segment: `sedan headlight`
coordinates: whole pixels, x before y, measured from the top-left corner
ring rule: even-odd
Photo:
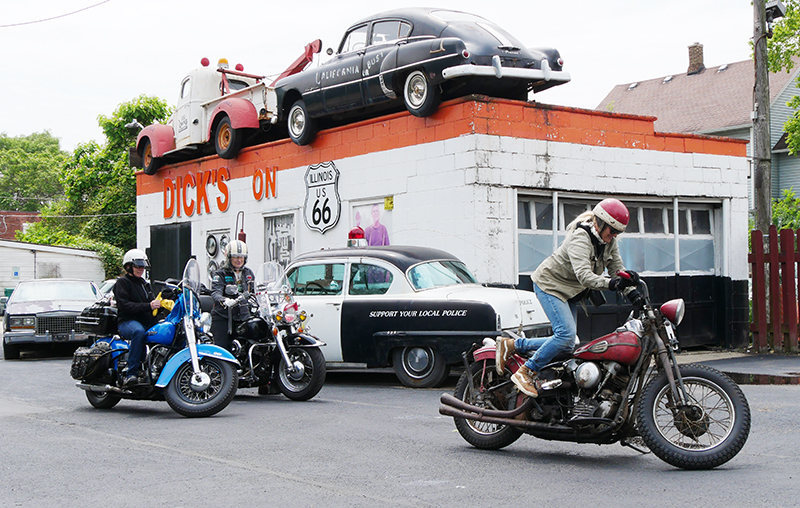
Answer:
[[[36,324],[36,320],[35,316],[9,316],[9,329],[35,329]]]

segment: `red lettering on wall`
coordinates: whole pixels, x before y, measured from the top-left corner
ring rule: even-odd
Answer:
[[[183,198],[182,202],[184,211],[186,216],[193,216],[195,208],[195,203],[193,198],[189,198],[189,193],[187,190],[188,187],[196,187],[196,182],[194,176],[190,172],[184,177],[182,186],[183,192]],[[187,203],[187,197],[189,200]]]
[[[276,180],[277,166],[274,166],[270,169],[263,170],[256,168],[254,172],[252,184],[253,195],[256,200],[269,197],[271,192],[272,197],[276,197]]]
[[[216,199],[217,205],[220,211],[224,212],[228,209],[230,202],[229,190],[225,181],[230,179],[230,173],[227,167],[223,167],[217,170],[217,186],[222,196]]]
[[[205,213],[210,213],[209,202],[208,204],[207,186],[212,178],[212,170],[207,170],[204,172],[197,172],[197,213],[202,215],[204,206]]]
[[[175,194],[173,182],[172,180],[167,178],[168,179],[164,179],[163,186],[163,215],[165,219],[170,218],[174,215],[175,211]]]
[[[256,168],[253,175],[252,184],[253,196],[257,201],[262,199],[263,195],[263,190],[264,175],[261,169]]]
[[[181,217],[181,205],[182,201],[181,196],[181,191],[183,187],[183,180],[181,176],[176,177],[175,193],[176,211],[177,217]]]

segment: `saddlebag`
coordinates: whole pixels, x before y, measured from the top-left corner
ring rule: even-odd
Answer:
[[[106,301],[102,300],[90,306],[85,308],[76,319],[76,323],[82,332],[97,336],[107,336],[115,334],[117,330],[117,309],[109,305]]]
[[[74,352],[72,365],[70,370],[70,374],[74,379],[81,380],[91,380],[101,373],[108,369],[110,361],[110,354],[112,350],[109,344],[105,342],[101,342],[88,347],[80,347]]]

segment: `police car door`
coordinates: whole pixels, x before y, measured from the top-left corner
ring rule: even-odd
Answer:
[[[292,267],[288,273],[288,279],[300,308],[306,311],[311,317],[309,321],[310,333],[327,344],[321,348],[327,362],[342,362],[341,337],[341,309],[344,297],[345,273],[346,261],[321,260]]]

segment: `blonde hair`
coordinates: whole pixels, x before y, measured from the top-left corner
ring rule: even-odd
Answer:
[[[593,222],[595,216],[592,210],[584,212],[578,216],[567,226],[566,230],[571,231],[575,229],[579,223],[588,222]]]

